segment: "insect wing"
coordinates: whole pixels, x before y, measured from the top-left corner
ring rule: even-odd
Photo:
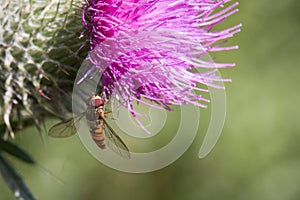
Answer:
[[[72,135],[76,134],[78,126],[79,126],[79,121],[81,120],[85,113],[81,113],[81,114],[75,117],[63,122],[57,123],[56,125],[52,126],[48,132],[48,135],[52,137],[56,137],[60,138],[72,136]]]
[[[128,148],[124,142],[122,140],[109,125],[104,119],[104,132],[106,137],[105,137],[107,145],[110,149],[118,154],[123,157],[123,158],[130,159],[131,156]]]

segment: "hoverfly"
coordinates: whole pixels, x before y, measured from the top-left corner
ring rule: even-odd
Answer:
[[[106,102],[102,94],[92,95],[87,101],[87,110],[75,117],[63,122],[58,123],[50,128],[48,134],[49,136],[61,138],[62,137],[68,137],[74,135],[77,131],[76,127],[78,127],[80,120],[85,117],[87,121],[92,138],[99,148],[105,149],[106,145],[112,150],[124,158],[130,159],[130,153],[128,148],[119,136],[115,132],[110,126],[105,119],[107,114],[111,113],[111,111],[105,112],[105,106]]]

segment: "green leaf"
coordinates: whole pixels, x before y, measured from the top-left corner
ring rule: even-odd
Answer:
[[[1,150],[0,153],[0,174],[1,172],[3,178],[9,187],[12,191],[16,199],[30,200],[34,200],[36,199],[26,185],[23,180],[13,167],[3,156]]]
[[[11,142],[5,141],[1,138],[0,139],[0,150],[2,150],[28,163],[33,164],[35,163],[34,159],[27,153],[19,147]]]

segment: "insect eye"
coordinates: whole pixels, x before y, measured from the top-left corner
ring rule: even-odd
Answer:
[[[98,107],[104,104],[103,100],[101,99],[91,99],[89,103],[90,105],[94,107]]]

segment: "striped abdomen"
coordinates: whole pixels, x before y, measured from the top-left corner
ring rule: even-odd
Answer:
[[[104,135],[103,128],[103,120],[101,119],[99,119],[94,121],[90,121],[88,120],[87,122],[89,126],[89,130],[91,134],[93,139],[99,148],[104,149],[105,147]]]

